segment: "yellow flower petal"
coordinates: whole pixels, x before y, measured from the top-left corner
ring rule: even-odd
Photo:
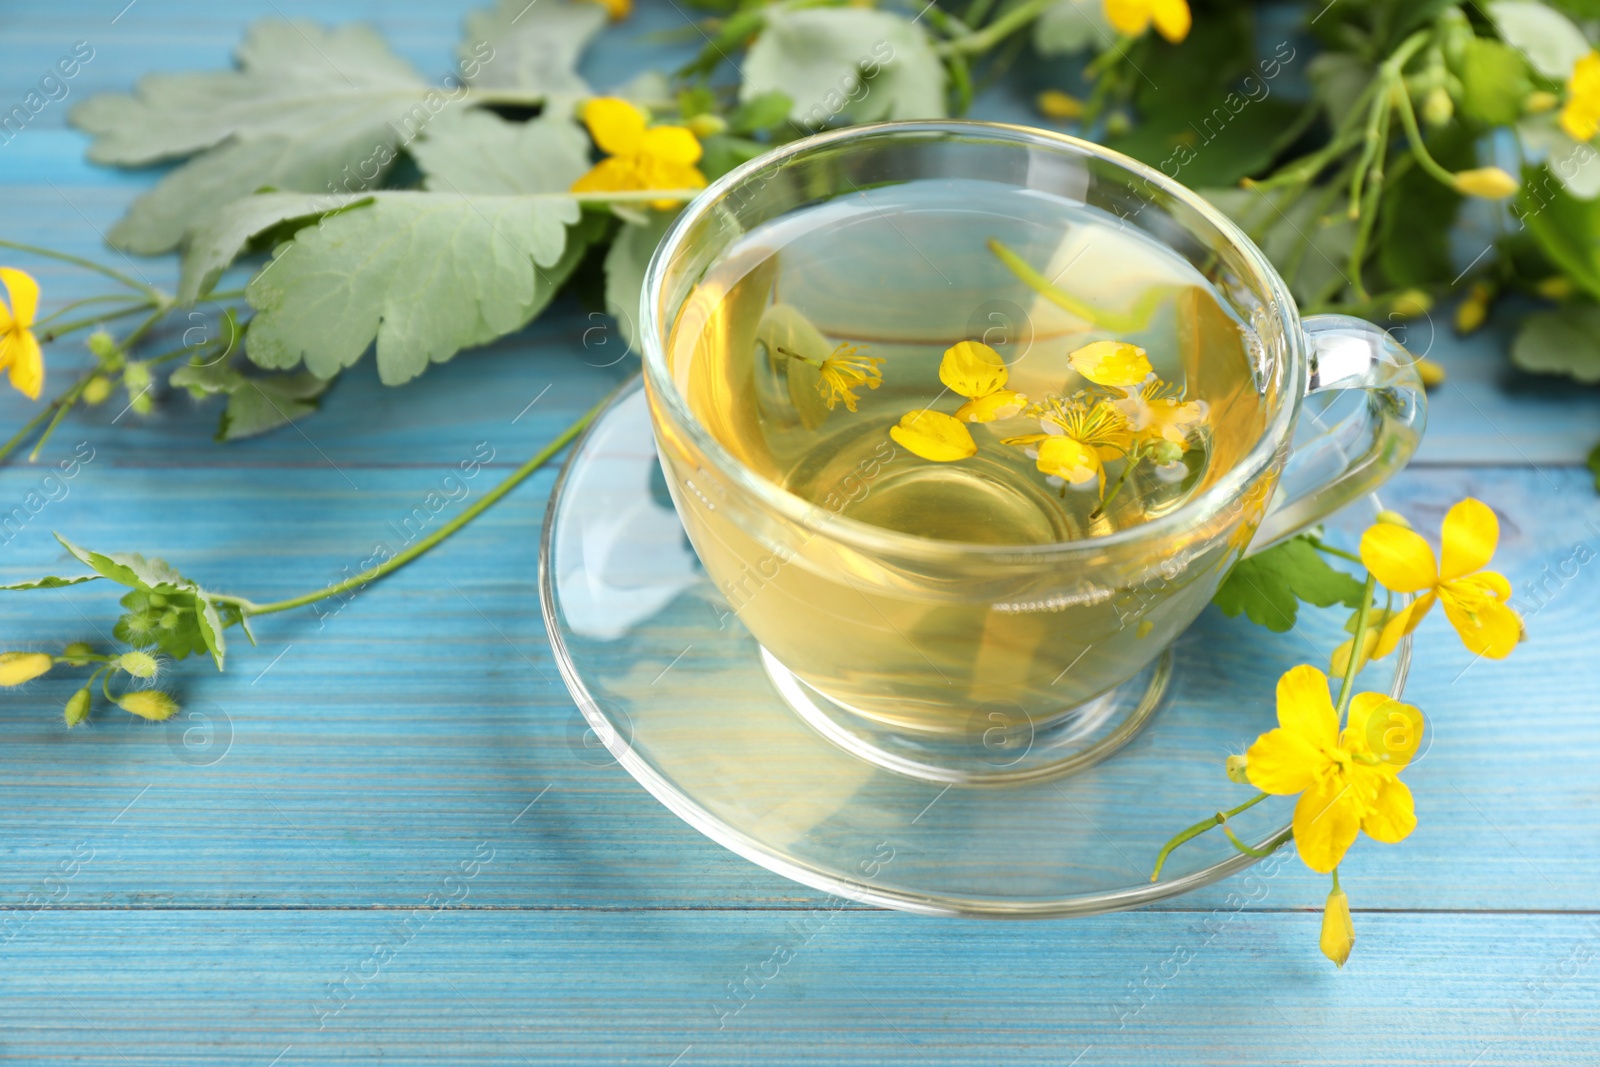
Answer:
[[[24,330],[9,337],[10,345],[9,375],[12,386],[30,399],[38,399],[44,382],[44,368],[41,349],[37,340],[31,332]]]
[[[572,184],[571,192],[608,192],[627,191],[650,188],[641,175],[634,159],[630,157],[611,157],[600,161]]]
[[[1151,5],[1154,22],[1159,33],[1170,42],[1179,43],[1185,39],[1191,27],[1192,17],[1186,0],[1155,0]]]
[[[1424,719],[1419,709],[1394,699],[1384,693],[1362,692],[1352,698],[1348,720],[1341,742],[1348,751],[1375,756],[1386,766],[1397,772],[1408,764],[1418,750],[1424,731]]]
[[[1068,358],[1073,369],[1095,384],[1120,388],[1128,388],[1143,382],[1153,371],[1144,349],[1128,343],[1109,341],[1099,341],[1083,347],[1069,354]]]
[[[1141,34],[1148,28],[1153,14],[1149,11],[1149,0],[1104,0],[1103,9],[1106,19],[1118,33],[1129,36],[1136,36]]]
[[[39,286],[32,276],[20,269],[0,267],[0,284],[4,285],[9,297],[9,321],[0,321],[0,331],[12,325],[27,330],[34,324],[38,304]]]
[[[1362,819],[1361,827],[1372,839],[1385,843],[1397,843],[1409,835],[1417,824],[1412,794],[1405,784],[1391,775],[1382,775],[1372,807]]]
[[[1371,658],[1380,659],[1390,654],[1404,636],[1414,631],[1431,608],[1437,597],[1432,591],[1424,594],[1393,615],[1384,625],[1378,642]]]
[[[1600,130],[1600,55],[1592,51],[1577,61],[1567,86],[1568,99],[1561,113],[1560,124],[1565,131],[1578,142],[1587,142],[1593,139]]]
[[[985,423],[1018,415],[1027,402],[1027,397],[1019,392],[1002,389],[970,400],[955,412],[955,417],[963,422]]]
[[[951,416],[940,412],[926,409],[907,413],[889,432],[894,441],[919,457],[937,462],[950,462],[968,458],[976,453],[977,447],[965,425]]]
[[[1277,683],[1277,716],[1280,726],[1303,737],[1313,746],[1330,749],[1336,744],[1338,735],[1338,715],[1333,704],[1326,675],[1315,667],[1301,664],[1284,673]]]
[[[601,150],[611,155],[628,156],[638,154],[648,120],[645,113],[629,101],[614,97],[600,97],[588,101],[583,110],[583,121],[588,128],[595,143]]]
[[[1060,477],[1074,485],[1082,485],[1099,477],[1101,473],[1101,461],[1096,451],[1072,438],[1060,435],[1048,435],[1039,444],[1039,452],[1036,462],[1037,469],[1046,474]]]
[[[1503,603],[1508,603],[1512,595],[1512,588],[1510,583],[1502,574],[1492,571],[1483,570],[1460,580],[1472,585],[1477,586],[1492,594]]]
[[[668,125],[655,127],[645,130],[639,142],[638,153],[651,159],[665,164],[694,165],[702,156],[702,146],[691,131],[685,127]]]
[[[1381,585],[1395,592],[1419,592],[1432,587],[1438,582],[1438,570],[1433,551],[1424,539],[1414,531],[1386,523],[1378,523],[1368,528],[1363,535],[1360,545],[1360,555],[1363,563]]]
[[[962,341],[946,350],[939,366],[939,379],[953,391],[967,398],[979,398],[1002,389],[1008,380],[1008,371],[1001,356],[991,347],[980,342]]]
[[[1362,806],[1354,784],[1343,780],[1337,775],[1330,775],[1306,790],[1296,805],[1292,822],[1296,849],[1303,862],[1314,871],[1327,874],[1340,862],[1360,830]]]
[[[1499,531],[1498,521],[1493,509],[1471,497],[1462,500],[1450,508],[1443,521],[1441,534],[1442,546],[1439,580],[1447,582],[1480,571],[1488,565],[1497,546]]]
[[[1469,580],[1452,583],[1441,595],[1447,617],[1470,652],[1493,659],[1502,659],[1509,655],[1520,641],[1522,629],[1520,619],[1516,612],[1499,600],[1480,594],[1470,597],[1455,595]]]
[[[1247,751],[1246,772],[1250,783],[1263,792],[1279,795],[1290,795],[1301,792],[1315,784],[1319,770],[1326,766],[1328,760],[1321,750],[1300,733],[1278,727],[1261,735]]]
[[[1338,645],[1330,658],[1330,673],[1333,677],[1342,678],[1348,668],[1350,657],[1354,649],[1354,637]],[[1379,657],[1374,655],[1381,633],[1381,627],[1370,626],[1364,635],[1363,650],[1356,668],[1358,672],[1371,660]]]

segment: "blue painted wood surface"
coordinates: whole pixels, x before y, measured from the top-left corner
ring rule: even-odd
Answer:
[[[190,717],[170,728],[113,716],[68,737],[58,719],[70,683],[50,677],[6,696],[0,718],[0,1063],[596,1063],[1561,1064],[1600,1063],[1600,669],[1596,593],[1600,508],[1578,461],[1600,431],[1600,393],[1510,371],[1503,323],[1462,342],[1441,329],[1429,353],[1449,369],[1420,458],[1385,497],[1430,526],[1465,492],[1502,514],[1502,567],[1527,598],[1529,642],[1508,664],[1471,663],[1434,617],[1408,695],[1432,714],[1435,744],[1411,773],[1422,825],[1403,846],[1359,845],[1344,867],[1361,941],[1347,969],[1336,973],[1315,949],[1323,881],[1291,862],[1136,914],[1021,925],[926,920],[843,904],[737,859],[677,821],[618,769],[587,757],[578,716],[554,672],[535,600],[536,535],[554,472],[539,474],[448,547],[321,619],[309,609],[261,621],[259,649],[237,644],[226,676],[192,660],[177,669]],[[114,406],[70,417],[44,459],[93,454],[58,498],[0,547],[0,580],[19,580],[64,563],[52,527],[91,545],[162,552],[207,584],[268,599],[336,579],[478,447],[495,457],[468,487],[471,500],[622,377],[572,309],[395,391],[379,386],[368,364],[345,377],[304,427],[225,447],[210,443],[216,412],[175,396],[150,420],[114,419]],[[9,8],[0,29],[0,105],[8,107],[77,39],[96,47],[69,99],[127,87],[147,69],[217,68],[256,15],[370,21],[424,72],[446,70],[464,2],[112,0]],[[99,235],[152,176],[90,167],[55,103],[0,151],[0,236],[104,256]],[[109,626],[112,597],[92,587],[0,599],[5,645],[47,647]],[[687,25],[671,0],[643,0],[633,22],[609,35],[586,69],[602,88],[686,49],[646,35]],[[72,270],[7,255],[40,275],[49,309],[96,289]],[[38,486],[46,471],[16,462],[0,470],[0,511]],[[984,101],[985,115],[1025,117],[1017,93]],[[161,258],[131,268],[170,285],[174,264]],[[0,426],[14,426],[29,409],[6,395]],[[64,344],[50,358],[58,382],[75,359]],[[1426,322],[1407,339],[1428,349]]]

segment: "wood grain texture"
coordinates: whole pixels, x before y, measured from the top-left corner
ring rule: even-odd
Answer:
[[[1472,663],[1437,616],[1427,622],[1409,696],[1430,714],[1435,744],[1409,774],[1422,824],[1401,847],[1361,842],[1344,867],[1361,941],[1348,969],[1335,973],[1315,951],[1324,880],[1289,862],[1247,898],[1236,879],[1142,914],[1022,925],[935,921],[862,909],[786,881],[725,852],[670,815],[618,768],[585,762],[581,720],[555,675],[534,596],[537,532],[554,472],[541,473],[443,551],[321,618],[309,609],[261,621],[259,649],[235,640],[227,675],[191,659],[172,671],[192,717],[170,728],[115,715],[68,736],[57,719],[71,683],[52,675],[0,700],[0,1062],[299,1063],[797,1063],[1592,1064],[1600,1060],[1600,895],[1596,624],[1600,507],[1577,463],[1600,430],[1598,393],[1510,371],[1504,322],[1464,341],[1420,323],[1404,339],[1451,369],[1418,462],[1384,497],[1430,528],[1463,493],[1488,501],[1503,519],[1501,562],[1528,616],[1529,642],[1507,664]],[[461,461],[494,452],[441,522],[629,373],[603,323],[571,304],[525,333],[437,368],[403,391],[380,387],[369,363],[348,374],[301,426],[226,447],[210,443],[216,412],[173,397],[148,421],[106,407],[68,420],[41,464],[0,468],[0,521],[33,492],[60,497],[0,535],[0,580],[67,568],[52,527],[89,546],[161,552],[204,583],[265,600],[336,580],[402,527]],[[221,66],[250,18],[280,13],[331,22],[367,19],[425,73],[447,70],[465,2],[118,0],[52,4],[10,14],[0,32],[0,109],[77,39],[96,47],[67,104],[99,90],[126,90],[143,71]],[[0,236],[105,257],[99,236],[154,175],[90,167],[56,103],[0,150]],[[7,647],[44,647],[110,630],[115,596],[94,586],[0,598],[0,631]],[[585,68],[602,89],[693,51],[696,39],[651,37],[687,25],[676,0],[642,0]],[[982,117],[1028,120],[1027,95],[1059,77],[1031,68],[979,107]],[[101,289],[78,271],[6,254],[40,273],[47,310]],[[377,944],[394,956],[317,1030],[329,983],[371,969]],[[95,456],[60,491],[43,483],[48,467],[81,445]],[[1237,744],[1240,727],[1224,723],[1195,746],[1198,761]],[[176,278],[170,258],[121,264],[163,286]],[[28,406],[0,397],[0,426],[16,425]],[[77,358],[62,344],[49,357],[58,383]],[[1248,649],[1217,649],[1218,663],[1248,671]],[[427,900],[465,892],[450,911],[430,913]]]

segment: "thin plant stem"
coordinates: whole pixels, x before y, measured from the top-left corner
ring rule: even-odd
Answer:
[[[79,319],[58,325],[39,334],[38,338],[41,343],[48,343],[82,328],[99,325],[136,314],[154,305],[149,302],[143,301],[137,304],[108,313]]]
[[[150,315],[138,325],[120,342],[120,346],[126,351],[130,351],[138,341],[164,317],[169,309],[167,305],[163,304],[152,311]]]
[[[150,306],[149,300],[144,297],[122,294],[102,294],[70,302],[49,315],[34,321],[32,328],[36,331],[68,312],[94,303],[117,302],[131,302],[140,307]]]
[[[582,432],[609,401],[608,397],[598,403],[537,452],[515,471],[453,520],[410,548],[381,563],[347,579],[311,593],[265,604],[257,604],[245,598],[225,595],[213,596],[214,601],[235,605],[243,614],[252,617],[280,612],[303,606],[365,586],[404,566],[435,547],[471,522],[541,467]]]
[[[1091,520],[1099,517],[1109,505],[1113,502],[1135,468],[1142,461],[1143,455],[1136,451],[1128,456],[1124,468],[1110,490],[1090,513],[1089,517]]]
[[[1341,685],[1337,714],[1341,726],[1353,695],[1355,677],[1365,657],[1365,640],[1376,583],[1375,577],[1369,570],[1364,589],[1363,596],[1357,615],[1351,649]]]
[[[125,274],[88,259],[50,249],[18,242],[0,239],[0,247],[9,248],[62,261],[94,271],[146,294],[154,302],[164,302],[167,298],[166,294],[154,286],[132,278]]]
[[[1315,549],[1324,553],[1353,562],[1362,563],[1361,556],[1333,546],[1312,535],[1304,535],[1307,542]]]
[[[30,452],[28,458],[29,463],[35,462],[43,448],[53,434],[55,430],[75,403],[94,375],[90,374],[83,377],[63,394],[55,408],[55,413]]]
[[[4,445],[0,445],[0,461],[2,461],[13,451],[28,438],[32,431],[51,417],[56,408],[61,405],[67,394],[63,393],[62,397],[58,397],[43,408],[11,437]]]
[[[1181,845],[1225,823],[1227,819],[1237,815],[1266,799],[1270,795],[1266,793],[1258,793],[1258,795],[1233,808],[1220,812],[1184,830],[1167,842],[1158,854],[1150,880],[1152,882],[1158,881],[1165,862],[1172,851]]]
[[[1057,0],[1027,0],[1004,13],[987,26],[966,36],[937,45],[935,50],[942,54],[960,53],[970,55],[986,52],[1011,34],[1027,25]]]

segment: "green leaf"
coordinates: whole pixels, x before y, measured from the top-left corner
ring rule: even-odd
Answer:
[[[343,212],[297,234],[250,283],[246,295],[257,311],[247,338],[248,356],[260,366],[284,370],[300,364],[324,379],[355,363],[375,340],[379,378],[387,384],[404,383],[422,372],[429,362],[445,362],[462,348],[480,344],[522,327],[549,302],[583,251],[567,238],[567,226],[578,221],[580,211],[574,199],[555,195],[465,197],[443,193],[395,192],[378,194],[369,205]]]
[[[740,99],[749,102],[766,93],[781,92],[790,97],[789,119],[803,128],[814,129],[825,125],[892,119],[945,117],[945,70],[921,26],[893,13],[854,7],[769,9],[766,26],[745,57]]]
[[[1372,80],[1374,73],[1372,66],[1357,56],[1346,52],[1330,51],[1315,56],[1307,66],[1307,74],[1332,126],[1339,126],[1360,100],[1360,96]]]
[[[0,585],[0,590],[24,590],[44,588],[59,588],[99,580],[103,575],[96,574],[70,577],[47,576],[35,580],[5,585]]]
[[[113,635],[138,647],[158,646],[178,660],[194,652],[209,651],[220,671],[224,666],[226,646],[219,613],[209,594],[159,558],[148,559],[138,553],[99,553],[79,547],[56,532],[55,538],[75,557],[99,574],[133,590],[120,601],[128,610],[116,626]]]
[[[192,590],[195,586],[161,559],[147,559],[139,553],[100,553],[83,549],[57,533],[55,537],[73,556],[102,576],[128,587],[148,592],[168,593]]]
[[[1112,42],[1116,36],[1105,18],[1102,0],[1058,0],[1040,15],[1034,24],[1033,43],[1039,55],[1052,56],[1080,52]]]
[[[606,310],[617,318],[622,337],[629,351],[637,353],[641,298],[645,271],[651,257],[676,216],[676,212],[651,212],[647,225],[622,225],[604,259]]]
[[[1304,601],[1318,607],[1330,607],[1336,604],[1358,607],[1365,590],[1364,584],[1349,574],[1331,567],[1305,537],[1297,537],[1238,561],[1212,600],[1226,616],[1235,617],[1243,613],[1252,621],[1275,632],[1289,632],[1297,620],[1298,602]]]
[[[510,195],[532,193],[565,193],[589,167],[589,139],[580,127],[570,119],[554,112],[527,123],[509,122],[490,112],[468,110],[436,122],[409,149],[425,176],[426,189],[457,194]]]
[[[1517,366],[1534,373],[1564,375],[1585,383],[1600,382],[1600,306],[1588,301],[1573,301],[1551,311],[1536,312],[1524,319],[1512,344],[1512,360]]]
[[[317,409],[317,399],[332,383],[304,371],[292,374],[246,375],[224,359],[210,364],[199,365],[187,364],[174,371],[169,380],[170,384],[188,389],[196,397],[223,394],[229,398],[215,435],[217,440],[232,440],[263,433],[288,423]]]
[[[217,208],[266,186],[303,191],[365,191],[394,162],[398,147],[451,101],[442,90],[431,88],[408,64],[396,57],[370,28],[356,25],[328,31],[312,23],[269,20],[252,25],[240,47],[238,71],[148,75],[140,81],[134,94],[93,96],[71,112],[71,121],[96,137],[87,154],[95,162],[134,166],[201,153],[140,198],[109,236],[116,246],[149,255],[173,249]]]
[[[1566,192],[1545,166],[1525,170],[1523,187],[1519,195],[1516,215],[1550,261],[1559,268],[1576,284],[1596,298],[1600,298],[1600,201],[1578,199]]]
[[[1378,263],[1393,288],[1420,287],[1452,279],[1457,272],[1450,253],[1451,231],[1464,198],[1416,166],[1408,166],[1389,182],[1384,192],[1377,241]],[[1427,138],[1428,151],[1447,169],[1458,170],[1473,166],[1475,138],[1468,128],[1453,124]]]
[[[1524,55],[1535,70],[1549,78],[1564,83],[1571,73],[1576,62],[1590,51],[1591,47],[1581,30],[1562,14],[1537,0],[1496,0],[1487,5],[1488,13],[1501,37]]]
[[[738,105],[727,117],[729,132],[736,134],[745,134],[770,129],[785,121],[793,106],[793,101],[786,93],[779,91],[768,91],[757,95]]]
[[[1475,37],[1466,42],[1457,71],[1463,87],[1459,102],[1462,115],[1472,120],[1492,126],[1513,126],[1522,116],[1526,99],[1533,90],[1527,64],[1520,52],[1498,41]]]
[[[524,92],[532,94],[589,96],[592,90],[575,71],[583,51],[604,25],[606,16],[603,5],[593,2],[561,0],[503,0],[494,7],[470,12],[466,17],[464,38],[457,50],[463,71],[473,89]]]
[[[178,299],[183,302],[193,302],[211,290],[223,272],[255,237],[288,222],[303,221],[369,202],[371,197],[360,196],[340,197],[317,194],[291,193],[266,193],[237,199],[215,211],[206,222],[194,229],[183,253]]]

